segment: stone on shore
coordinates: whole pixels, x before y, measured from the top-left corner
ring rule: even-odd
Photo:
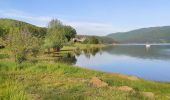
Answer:
[[[90,85],[94,87],[99,87],[97,88],[102,87],[107,87],[109,85],[107,83],[103,81],[96,77],[93,77],[90,81]]]

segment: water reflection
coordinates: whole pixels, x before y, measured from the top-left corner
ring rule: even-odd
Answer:
[[[152,46],[149,48],[147,48],[143,45],[126,45],[122,45],[118,46],[108,46],[104,48],[92,48],[82,49],[84,50],[77,49],[72,52],[65,53],[60,56],[55,57],[55,62],[59,62],[71,64],[76,64],[77,59],[76,60],[76,56],[78,58],[79,56],[83,55],[88,59],[89,59],[96,56],[96,54],[98,54],[102,55],[103,52],[111,54],[109,55],[124,56],[128,56],[143,59],[149,59],[166,60],[170,60],[170,46],[164,46],[166,45],[160,46],[156,45]]]
[[[95,56],[98,52],[101,52],[101,48],[92,48],[88,49],[84,49],[83,52],[86,57],[90,59],[91,56]]]
[[[145,45],[118,45],[116,46],[110,46],[100,49],[102,48],[91,48],[82,50],[78,49],[74,51],[68,53],[64,53],[61,57],[57,57],[55,58],[55,62],[61,62],[75,65],[88,68],[102,71],[106,72],[110,72],[126,74],[133,75],[144,78],[149,80],[164,81],[169,81],[170,83],[170,73],[169,75],[170,69],[170,45],[153,45],[149,48],[146,48]]]
[[[160,46],[156,45],[149,47],[151,48],[146,48],[146,47],[141,45],[137,46],[138,45],[134,46],[126,45],[128,46],[111,46],[104,48],[104,51],[110,54],[115,55],[124,55],[128,56],[135,57],[143,59],[160,59],[169,60],[170,58],[169,53],[170,55],[170,46]]]
[[[103,52],[111,54],[109,55],[124,56],[128,56],[143,59],[149,59],[166,60],[170,60],[170,46],[164,46],[166,45],[161,46],[155,45],[148,48],[147,48],[143,45],[121,45],[117,46],[108,46],[104,48],[92,48],[82,49],[84,50],[77,49],[72,52],[70,52],[62,54],[62,56],[55,56],[54,62],[60,62],[72,64],[76,64],[77,59],[76,60],[76,56],[78,58],[79,56],[83,55],[88,59],[89,59],[96,56],[96,54],[98,54],[102,55]]]
[[[55,54],[54,56],[53,54],[54,62],[66,63],[69,64],[76,64],[77,59],[75,58],[78,57],[83,54],[83,55],[87,56],[85,57],[89,59],[93,56],[94,57],[98,52],[102,53],[100,48],[89,48],[87,49],[82,49],[84,50],[77,49],[72,52],[63,53],[62,55],[56,54],[58,55]]]
[[[133,75],[144,78],[149,80],[164,81],[170,81],[170,73],[169,75],[170,69],[170,45],[153,45],[149,48],[146,48],[145,45],[119,45],[115,46],[109,46],[105,48],[101,49],[85,50],[78,56],[76,56],[77,60],[76,65],[102,71],[106,72],[110,72],[126,74]]]
[[[76,63],[77,60],[74,54],[72,53],[66,53],[64,54],[60,57],[56,57],[54,60],[54,62],[58,62],[63,63],[71,64],[71,65]]]

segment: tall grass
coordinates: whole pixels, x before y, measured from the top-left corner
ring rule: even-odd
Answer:
[[[0,54],[0,59],[10,58],[9,57],[9,55],[7,54]]]
[[[131,81],[125,78],[123,78],[116,76],[110,76],[110,74],[96,71],[82,68],[66,64],[58,63],[50,63],[40,62],[35,64],[33,63],[26,62],[22,64],[19,67],[15,62],[9,61],[5,61],[0,62],[0,100],[15,100],[36,99],[34,100],[41,99],[45,99],[43,100],[49,99],[54,100],[52,99],[65,100],[71,99],[77,100],[81,100],[86,99],[91,100],[95,99],[100,100],[105,99],[124,100],[128,99],[129,100],[147,100],[147,98],[143,96],[139,93],[145,91],[152,92],[155,94],[157,99],[166,99],[166,96],[170,95],[170,84],[168,83],[167,83],[148,81],[140,79],[136,81]],[[128,86],[133,88],[136,92],[127,92],[115,90],[107,87],[102,88],[98,88],[92,87],[89,84],[90,79],[96,76],[98,77],[102,80],[107,83],[108,83],[109,87],[120,86]]]
[[[8,80],[7,80],[2,84],[0,84],[0,100],[27,100],[27,98],[25,94],[24,88],[23,88],[22,84],[19,83],[14,81]]]

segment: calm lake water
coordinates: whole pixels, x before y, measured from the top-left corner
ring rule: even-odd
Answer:
[[[151,45],[151,47],[150,48],[146,48],[145,45],[121,45],[111,46],[104,48],[101,50],[93,50],[96,51],[91,53],[89,52],[82,52],[80,55],[76,56],[76,58],[77,60],[75,65],[83,67],[97,70],[105,72],[109,72],[120,73],[129,75],[133,75],[149,80],[162,81],[166,81],[170,82],[170,44],[165,44],[167,45]]]

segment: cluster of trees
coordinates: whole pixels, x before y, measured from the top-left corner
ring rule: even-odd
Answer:
[[[76,34],[77,34],[75,29],[70,26],[65,25],[60,21],[56,19],[54,19],[50,21],[48,25],[48,28],[47,33],[45,39],[45,47],[48,48],[49,51],[51,47],[52,48],[53,48],[54,51],[59,51],[63,46],[63,45],[71,40],[71,38],[74,38]]]
[[[75,37],[80,38],[84,38],[85,36],[86,40],[85,42],[84,40],[84,43],[88,43],[92,44],[94,43],[92,42],[89,42],[89,39],[93,41],[93,40],[98,41],[98,42],[99,43],[104,44],[109,44],[118,43],[118,42],[111,38],[106,36],[96,36],[82,35],[78,35]],[[97,42],[94,42],[95,45],[96,44],[98,43]]]
[[[8,47],[14,55],[15,57],[16,62],[19,64],[31,57],[36,57],[41,48],[45,48],[44,47],[50,50],[50,48],[54,48],[53,49],[58,51],[68,42],[77,34],[75,29],[70,26],[66,25],[65,25],[60,21],[56,19],[51,20],[49,23],[47,28],[36,27],[36,26],[26,23],[19,21],[7,19],[0,19],[0,44],[6,46],[4,47]]]
[[[99,44],[99,40],[94,36],[90,36],[92,37],[87,37],[83,43],[88,44]]]

